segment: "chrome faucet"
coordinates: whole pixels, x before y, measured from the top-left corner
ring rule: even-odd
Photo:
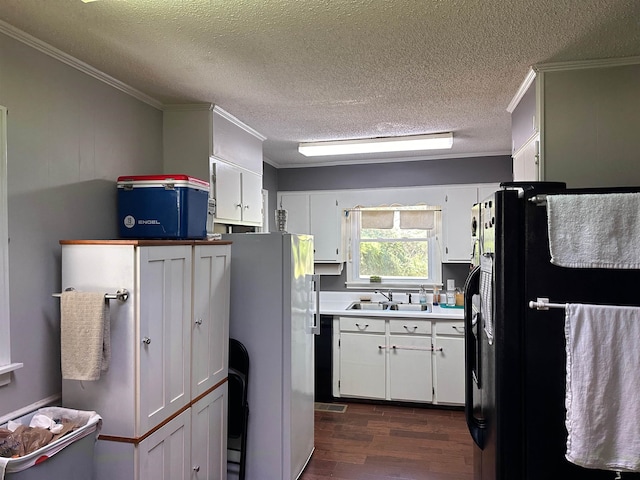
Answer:
[[[390,302],[394,301],[393,300],[393,295],[391,290],[389,290],[387,294],[384,293],[380,291],[377,290],[373,292],[375,293],[379,293],[385,297]]]

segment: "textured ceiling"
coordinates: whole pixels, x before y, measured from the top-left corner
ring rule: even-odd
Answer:
[[[454,148],[439,156],[471,156],[510,153],[510,117],[506,108],[533,64],[640,55],[640,0],[164,0],[101,0],[85,4],[79,0],[0,0],[0,19],[165,104],[215,103],[266,137],[264,155],[276,166],[316,165],[320,162],[361,162],[365,157],[308,159],[296,153],[297,142],[400,135],[454,131]]]

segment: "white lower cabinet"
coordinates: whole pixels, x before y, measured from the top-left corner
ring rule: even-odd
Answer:
[[[340,340],[341,346],[340,364],[341,368],[340,390],[343,395],[348,396],[385,399],[385,339],[384,335],[378,335],[362,333],[352,333],[346,332],[341,334]]]
[[[340,379],[340,391],[346,396],[384,399],[386,390],[386,378],[385,373],[386,353],[385,321],[382,319],[346,317],[340,319],[340,357],[339,361],[341,374]]]
[[[389,329],[389,344],[388,348],[389,360],[389,400],[431,402],[433,394],[432,371],[432,353],[431,322],[427,320],[412,321],[408,319],[389,319],[388,323]]]
[[[435,382],[437,383],[435,403],[442,404],[465,404],[465,387],[464,383],[465,367],[465,354],[464,321],[447,321],[443,320],[436,323],[436,332],[434,344],[435,352]]]
[[[128,291],[127,301],[110,300],[110,325],[111,361],[108,370],[96,381],[62,380],[62,403],[64,407],[96,411],[104,419],[96,447],[95,478],[99,480],[226,479],[226,404],[227,400],[230,242],[130,240],[62,241],[62,288],[113,293],[122,288]]]
[[[141,442],[138,446],[140,462],[140,480],[172,479],[179,480],[189,480],[191,472],[189,466],[189,454],[191,443],[191,427],[190,408],[169,422],[165,424]],[[99,473],[99,477],[104,476]]]
[[[333,396],[399,401],[460,405],[464,405],[464,337],[462,333],[463,322],[433,319],[347,317],[334,317],[334,364],[334,375],[338,380],[334,382]]]
[[[227,436],[219,433],[227,431],[227,410],[228,384],[226,382],[215,390],[193,404],[191,408],[191,462],[190,467],[192,480],[208,479],[225,479],[227,474]]]

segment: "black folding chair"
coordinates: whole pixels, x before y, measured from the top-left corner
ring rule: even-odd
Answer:
[[[238,464],[238,480],[244,480],[245,476],[247,430],[249,413],[249,407],[247,398],[249,366],[249,356],[244,344],[234,339],[229,339],[229,368],[228,381],[229,385],[228,408],[228,424],[227,457],[228,464]]]

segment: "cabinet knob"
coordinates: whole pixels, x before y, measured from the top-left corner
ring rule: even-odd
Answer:
[[[457,326],[452,326],[452,327],[455,331],[460,333],[464,333],[465,331],[464,327],[461,328]]]
[[[238,208],[242,208],[242,204],[236,204],[237,209]]]
[[[249,209],[249,205],[245,205],[244,207],[245,209]]]
[[[201,318],[199,318],[195,320],[195,324],[199,326],[202,325],[203,322]]]
[[[200,466],[197,465],[193,467],[193,471],[195,472],[199,472],[200,470]]]
[[[412,329],[413,332],[417,331],[418,326],[415,326],[411,327],[406,325],[402,326],[407,330],[408,330]]]
[[[356,327],[359,329],[363,330],[367,328],[368,328],[369,324],[364,324],[364,326],[362,326],[358,323],[355,323]]]
[[[151,343],[151,339],[148,337],[144,337],[142,341],[143,344],[148,345]]]

